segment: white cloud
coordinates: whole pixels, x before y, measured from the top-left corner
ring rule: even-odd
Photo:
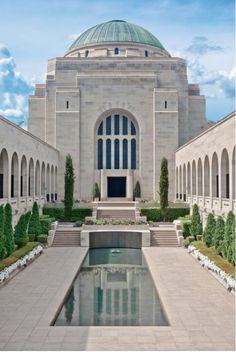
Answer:
[[[7,118],[18,125],[22,126],[26,126],[27,122],[28,110],[28,95],[32,93],[33,89],[33,84],[28,82],[22,77],[20,73],[16,71],[16,65],[14,59],[11,55],[9,51],[4,45],[0,44],[0,114]]]

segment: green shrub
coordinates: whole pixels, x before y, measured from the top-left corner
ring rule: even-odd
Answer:
[[[183,237],[186,238],[189,236],[190,236],[190,224],[185,222],[184,224],[183,222]]]
[[[137,181],[134,189],[134,199],[137,198],[141,198],[141,189],[139,181]]]
[[[194,236],[190,236],[187,238],[189,241],[189,243],[191,243],[195,241],[195,237]]]
[[[74,227],[81,227],[82,226],[84,222],[80,220],[78,221],[76,221],[76,224],[75,222]]]
[[[203,239],[207,247],[211,247],[213,244],[213,240],[215,231],[216,223],[214,216],[212,213],[209,213],[207,219],[207,224],[204,230],[203,237]]]
[[[34,234],[28,234],[29,242],[34,242],[36,237],[36,235]]]
[[[5,214],[4,207],[2,206],[0,206],[0,260],[5,258],[7,254],[7,251],[5,247],[6,243],[5,237],[4,234],[4,230]]]
[[[219,215],[216,221],[216,225],[214,234],[213,241],[214,246],[217,253],[217,254],[221,254],[223,250],[223,245],[225,228],[225,224],[224,219],[220,216]]]
[[[100,199],[100,192],[99,187],[97,183],[94,183],[93,190],[93,199],[97,198]]]
[[[25,213],[25,222],[26,230],[28,233],[28,227],[31,216],[31,211],[29,211]]]
[[[232,227],[232,247],[231,245],[232,249],[232,252],[231,263],[235,265],[235,230],[236,222],[235,215],[233,220]]]
[[[203,237],[202,235],[197,235],[197,241],[202,241]]]
[[[50,231],[50,226],[55,220],[55,218],[51,218],[48,216],[45,218],[40,218],[41,230],[42,233],[48,233],[49,229]]]
[[[169,187],[168,172],[168,162],[166,158],[164,156],[161,160],[161,170],[159,184],[160,205],[161,212],[163,216],[164,220],[165,220],[167,214],[168,200],[168,191]]]
[[[93,215],[92,214],[92,209],[90,208],[73,208],[72,211],[72,217],[69,219],[65,218],[64,209],[62,208],[44,208],[43,210],[43,214],[48,215],[53,218],[54,218],[59,221],[67,221],[65,220],[77,221],[81,220],[82,222],[85,218],[85,217]]]
[[[5,210],[4,232],[5,242],[6,256],[9,256],[14,250],[14,244],[15,246],[14,239],[12,223],[12,209],[10,204],[8,203],[7,203],[4,210]]]
[[[235,234],[235,229],[233,229],[233,228],[235,221],[235,217],[232,211],[230,211],[227,216],[227,217],[225,225],[225,230],[223,246],[223,251],[224,255],[230,263],[233,263],[234,251],[232,247],[233,244],[235,240],[234,238]]]
[[[40,221],[39,214],[39,210],[37,202],[34,202],[32,210],[32,214],[29,221],[28,229],[28,233],[38,235],[42,233]]]
[[[14,236],[16,245],[19,247],[21,247],[26,245],[28,241],[28,236],[26,231],[27,229],[25,218],[25,217],[24,213],[20,218],[18,222],[15,227],[15,231]]]
[[[195,205],[194,203],[193,207],[193,211],[191,219],[190,230],[190,234],[195,237],[196,240],[197,236],[198,235],[202,235],[202,224],[200,218],[199,209],[196,203]]]
[[[189,237],[185,239],[184,238],[183,245],[186,249],[190,244]]]
[[[48,235],[44,234],[41,234],[37,236],[37,241],[40,243],[45,243],[43,244],[47,243],[47,239]]]
[[[141,211],[141,215],[147,217],[147,221],[151,221],[156,222],[164,221],[163,215],[160,209],[161,208],[142,208]],[[181,216],[185,216],[185,215],[189,214],[190,210],[189,208],[167,208],[166,210],[165,217],[165,221],[172,222],[177,219]]]

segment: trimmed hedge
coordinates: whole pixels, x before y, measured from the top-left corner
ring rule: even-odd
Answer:
[[[53,218],[54,218],[59,221],[74,221],[83,220],[86,218],[84,217],[91,216],[92,214],[92,209],[88,208],[73,208],[72,211],[72,216],[70,219],[66,218],[64,212],[64,208],[43,208],[43,213],[44,215],[48,215]]]
[[[191,214],[190,213],[190,209],[188,208],[167,208],[166,210],[165,217],[165,221],[170,222],[172,222],[180,217]],[[161,212],[160,208],[142,208],[141,211],[141,215],[143,216],[147,216],[147,221],[151,221],[156,222],[164,221],[163,219],[163,215]]]
[[[14,263],[19,259],[23,257],[27,254],[40,243],[36,242],[28,242],[27,245],[24,246],[19,249],[18,249],[11,254],[12,255],[8,257],[1,261],[0,262],[0,271]]]
[[[37,241],[40,243],[47,243],[47,239],[48,235],[46,234],[41,234],[37,236]]]
[[[52,224],[55,220],[55,218],[50,218],[47,214],[47,217],[40,218],[41,228],[42,235],[43,234],[47,234],[50,228],[51,222]]]

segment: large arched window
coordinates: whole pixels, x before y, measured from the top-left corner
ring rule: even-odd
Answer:
[[[136,169],[138,162],[138,128],[135,122],[130,118],[122,114],[115,113],[105,117],[98,123],[96,133],[97,137],[96,160],[96,165],[97,169]]]

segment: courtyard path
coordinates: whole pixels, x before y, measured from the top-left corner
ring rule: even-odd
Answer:
[[[234,297],[229,293],[182,248],[145,248],[144,252],[159,293],[170,322],[169,327],[74,327],[50,326],[75,275],[87,251],[87,248],[66,248],[49,248],[33,263],[0,289],[0,350],[234,350]]]

